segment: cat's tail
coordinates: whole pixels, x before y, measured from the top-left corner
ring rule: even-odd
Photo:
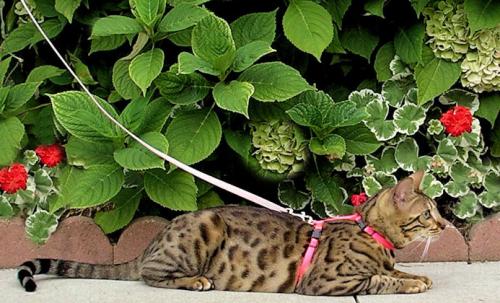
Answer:
[[[22,286],[26,291],[31,292],[35,291],[37,286],[32,275],[39,274],[50,274],[72,278],[110,279],[117,280],[141,280],[139,265],[139,258],[127,263],[112,265],[100,265],[53,259],[37,259],[23,263],[18,269],[18,278]]]

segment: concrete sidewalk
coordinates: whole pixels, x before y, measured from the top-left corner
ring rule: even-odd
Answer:
[[[114,302],[127,303],[138,302],[197,303],[275,303],[317,303],[323,302],[336,303],[388,303],[392,302],[417,303],[452,303],[465,302],[469,303],[482,302],[500,303],[500,262],[494,263],[476,263],[469,265],[465,263],[424,263],[402,264],[397,267],[401,270],[418,274],[425,274],[433,279],[434,287],[426,293],[414,295],[389,295],[346,297],[314,297],[291,294],[246,293],[211,291],[202,293],[189,291],[160,289],[149,287],[141,282],[94,280],[64,279],[46,276],[37,276],[38,290],[34,293],[25,293],[18,283],[15,270],[0,270],[0,301],[4,303],[43,303],[92,302],[101,303]]]

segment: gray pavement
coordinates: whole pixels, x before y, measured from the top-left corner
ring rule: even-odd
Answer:
[[[91,302],[102,303],[113,302],[128,303],[137,302],[200,303],[221,303],[225,302],[252,303],[319,303],[323,302],[336,303],[388,303],[392,302],[417,303],[454,303],[465,302],[469,303],[482,302],[500,303],[500,262],[493,263],[476,263],[469,265],[465,263],[424,263],[402,264],[397,267],[401,270],[417,274],[426,274],[434,280],[434,288],[425,293],[414,295],[390,295],[347,297],[314,297],[291,294],[248,293],[212,291],[202,293],[189,291],[160,289],[149,287],[141,282],[98,280],[64,279],[48,276],[37,276],[38,290],[34,293],[26,293],[17,283],[15,270],[0,270],[0,302],[5,303],[43,303],[76,303]]]

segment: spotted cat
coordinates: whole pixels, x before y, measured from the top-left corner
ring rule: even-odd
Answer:
[[[296,273],[311,236],[312,226],[293,216],[253,207],[225,206],[186,214],[176,218],[158,235],[141,256],[131,262],[115,265],[94,265],[62,260],[38,259],[24,263],[19,269],[18,277],[23,287],[28,291],[36,290],[33,274],[51,274],[73,278],[112,279],[121,280],[141,280],[152,287],[175,288],[204,291],[209,289],[239,291],[295,293],[309,295],[329,295],[333,296],[365,294],[419,293],[428,290],[433,285],[429,278],[406,273],[394,269],[395,261],[392,251],[382,246],[369,235],[361,230],[355,222],[342,220],[327,223],[319,240],[319,245],[311,264],[300,281],[296,281]],[[364,217],[365,223],[387,238],[397,248],[402,248],[417,238],[436,236],[445,228],[445,222],[440,215],[434,201],[418,190],[424,172],[417,172],[401,181],[394,187],[383,190],[356,209]]]

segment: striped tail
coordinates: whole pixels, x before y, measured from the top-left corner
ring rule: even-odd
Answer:
[[[100,265],[52,259],[37,259],[23,263],[18,269],[18,278],[22,286],[26,291],[31,292],[35,291],[37,286],[33,277],[36,274],[51,274],[64,277],[75,278],[105,279],[120,280],[141,280],[139,265],[139,258],[127,263],[112,265]]]

